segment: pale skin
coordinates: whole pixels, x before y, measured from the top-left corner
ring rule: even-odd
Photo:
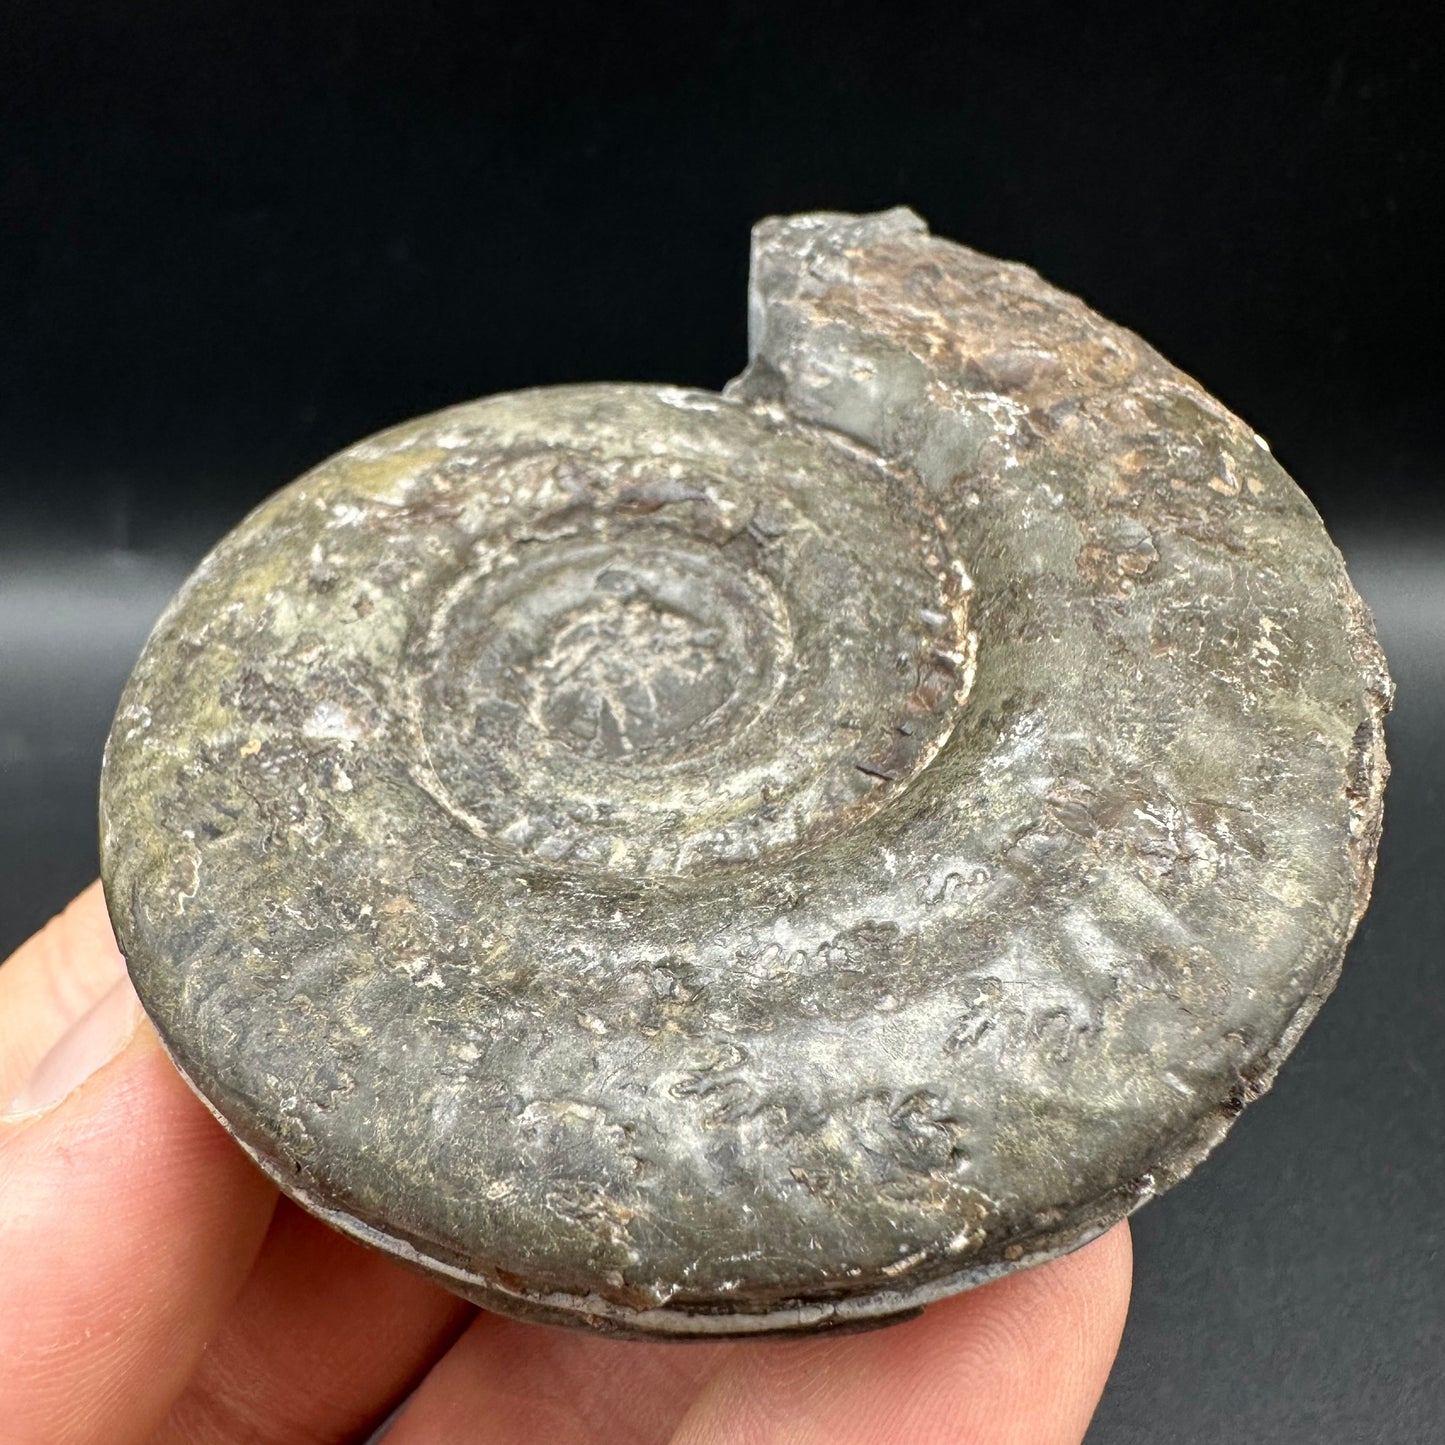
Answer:
[[[702,1345],[620,1343],[482,1313],[315,1221],[276,1193],[175,1074],[130,990],[96,885],[0,967],[0,1438],[0,1445],[295,1445],[361,1441],[405,1400],[386,1445],[890,1445],[1061,1445],[1082,1440],[1116,1352],[1130,1293],[1130,1241],[1124,1224],[1069,1256],[930,1307],[918,1320],[865,1334],[784,1342]]]

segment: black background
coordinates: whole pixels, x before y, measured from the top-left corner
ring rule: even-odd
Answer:
[[[1432,6],[1329,5],[573,5],[49,3],[0,5],[0,954],[93,876],[95,779],[109,712],[150,621],[203,549],[265,494],[341,445],[403,417],[485,392],[574,380],[637,379],[718,386],[743,364],[747,226],[767,212],[914,205],[939,233],[1027,263],[1146,337],[1259,429],[1319,507],[1375,612],[1401,693],[1389,736],[1395,766],[1377,891],[1340,988],[1274,1089],[1194,1180],[1138,1216],[1135,1310],[1090,1441],[1438,1441],[1445,1297],[1442,1131],[1442,622],[1445,606],[1442,44]]]

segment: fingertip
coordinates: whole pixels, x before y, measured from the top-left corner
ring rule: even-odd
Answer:
[[[1115,1359],[1128,1308],[1132,1276],[1132,1247],[1127,1222],[1123,1220],[1087,1244],[1043,1264],[1022,1270],[944,1304],[938,1313],[955,1315],[940,1326],[958,1335],[968,1371],[987,1380],[970,1410],[1001,1438],[1072,1445],[1083,1438]],[[966,1384],[957,1381],[954,1398]]]
[[[90,886],[0,965],[0,1107],[20,1091],[43,1057],[104,995],[126,978],[125,964],[114,938],[98,882]]]
[[[907,1442],[911,1445],[960,1440],[1027,1441],[1031,1445],[1077,1445],[1086,1431],[1115,1355],[1127,1310],[1131,1272],[1131,1247],[1126,1223],[1069,1254],[931,1305],[916,1319],[867,1334],[740,1347],[699,1398],[676,1437],[677,1445],[781,1445],[786,1442]]]
[[[1123,1325],[1132,1286],[1132,1244],[1127,1220],[1122,1220],[1088,1243],[1042,1264],[1018,1271],[959,1299],[970,1301],[974,1308],[1003,1309],[1029,1327],[1036,1327],[1040,1319],[1077,1318],[1092,1331]]]
[[[129,980],[122,975],[52,1044],[0,1110],[0,1123],[8,1123],[33,1114],[47,1112],[70,1095],[130,1043],[143,1019],[141,1007]]]

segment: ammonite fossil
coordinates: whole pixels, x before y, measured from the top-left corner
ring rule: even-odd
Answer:
[[[126,691],[108,744],[102,792],[103,871],[111,912],[140,996],[183,1073],[281,1188],[319,1215],[496,1311],[634,1336],[739,1335],[877,1322],[1080,1244],[1189,1172],[1269,1080],[1332,985],[1369,891],[1380,822],[1389,682],[1370,622],[1318,517],[1257,435],[1139,340],[1021,268],[932,237],[912,212],[769,219],[755,231],[748,369],[721,394],[639,385],[574,386],[493,397],[398,426],[337,455],[268,500],[209,554],[157,625]]]

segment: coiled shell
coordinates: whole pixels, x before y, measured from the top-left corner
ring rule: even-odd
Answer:
[[[607,384],[499,396],[402,425],[342,452],[269,500],[208,556],[157,626],[119,707],[101,789],[103,869],[112,916],[139,992],[183,1073],[282,1188],[328,1220],[502,1312],[638,1336],[751,1334],[875,1322],[1077,1245],[1187,1173],[1270,1078],[1330,988],[1369,893],[1385,772],[1381,723],[1391,689],[1368,616],[1317,516],[1256,435],[1140,341],[1026,271],[937,239],[905,211],[767,220],[755,231],[749,369],[722,394]]]

